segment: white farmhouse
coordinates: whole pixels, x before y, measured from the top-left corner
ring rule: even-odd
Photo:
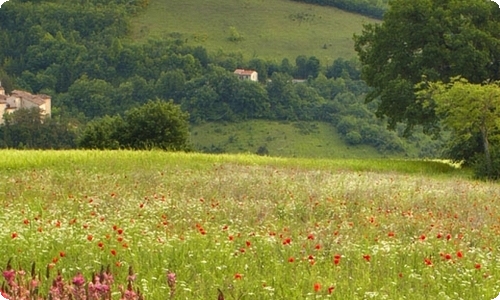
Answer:
[[[12,91],[11,95],[7,95],[4,88],[0,85],[0,124],[4,123],[3,115],[6,113],[11,113],[19,109],[23,108],[28,109],[38,107],[43,117],[51,115],[51,97],[47,95],[41,94],[34,95],[30,93],[24,91],[16,90]]]
[[[235,76],[236,74],[240,80],[247,80],[254,81],[258,81],[258,73],[254,70],[236,69],[234,72]]]

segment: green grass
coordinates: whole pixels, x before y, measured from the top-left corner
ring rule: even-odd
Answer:
[[[222,51],[226,53],[239,52],[247,59],[255,57],[280,61],[287,56],[293,62],[298,55],[316,56],[325,64],[329,64],[338,57],[350,58],[355,56],[352,37],[354,33],[360,33],[363,24],[377,22],[376,20],[332,8],[281,0],[266,1],[262,0],[151,0],[148,9],[133,20],[133,39],[142,40],[152,37],[161,37],[175,36],[187,41],[191,45],[202,45],[212,53]],[[234,27],[243,39],[237,43],[229,41],[230,27]],[[301,15],[304,21],[299,21]]]
[[[170,292],[166,277],[167,270],[176,274],[174,299],[217,299],[217,288],[222,291],[226,299],[444,299],[493,299],[500,290],[500,270],[496,256],[500,224],[498,219],[500,187],[494,183],[471,181],[465,172],[442,162],[369,159],[311,159],[264,157],[253,155],[210,155],[195,153],[169,153],[154,151],[24,151],[3,150],[0,154],[8,159],[0,167],[0,201],[3,213],[0,217],[0,261],[12,260],[12,267],[28,269],[33,260],[42,272],[37,277],[41,280],[40,291],[47,289],[58,270],[67,281],[79,271],[87,278],[103,264],[110,266],[117,284],[125,283],[128,267],[132,266],[138,278],[132,284],[144,293],[147,299],[165,299]],[[46,279],[44,269],[48,264],[50,278]],[[118,300],[119,292],[111,297]]]
[[[267,148],[270,156],[289,157],[325,158],[382,158],[388,155],[378,152],[375,148],[368,146],[348,146],[341,138],[334,127],[327,123],[317,122],[278,122],[258,120],[251,120],[237,123],[208,123],[192,126],[190,140],[196,150],[217,152],[222,151],[226,153],[256,153],[259,148],[263,146]]]

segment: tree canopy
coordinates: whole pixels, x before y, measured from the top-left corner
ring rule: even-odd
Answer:
[[[182,111],[179,105],[176,105],[171,101],[154,100],[156,101],[149,101],[144,105],[128,110],[123,118],[119,114],[113,117],[107,116],[93,120],[87,125],[78,142],[79,147],[90,149],[117,149],[121,148],[138,149],[149,149],[156,148],[166,150],[187,150],[189,133],[188,122],[189,117],[187,113]]]
[[[498,142],[500,138],[500,89],[499,82],[495,82],[487,84],[473,84],[462,78],[453,78],[451,82],[447,84],[441,82],[431,83],[422,83],[426,88],[418,93],[418,97],[424,100],[424,106],[434,105],[437,113],[442,119],[442,123],[451,130],[454,135],[456,141],[460,144],[466,144],[475,139],[476,136],[480,136],[481,144],[483,151],[485,166],[485,174],[477,174],[491,178],[500,176],[499,170],[494,171],[490,145],[492,141]]]
[[[383,24],[365,25],[362,34],[355,36],[355,49],[363,66],[362,77],[373,89],[367,98],[368,102],[380,98],[380,103],[377,110],[378,116],[388,116],[389,124],[393,129],[399,122],[406,122],[408,131],[420,123],[429,131],[438,128],[438,118],[433,106],[424,106],[415,96],[415,85],[422,80],[422,76],[426,76],[427,80],[449,82],[451,77],[460,76],[472,83],[480,83],[486,80],[500,80],[500,11],[497,5],[491,1],[473,0],[416,0],[412,1],[394,0],[385,14]]]

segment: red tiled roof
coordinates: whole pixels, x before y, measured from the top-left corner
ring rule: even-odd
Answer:
[[[33,95],[30,93],[23,91],[15,90],[13,91],[12,92],[12,96],[16,96],[33,103],[39,106],[45,104],[45,100],[41,97],[45,96],[45,98],[49,96],[43,95]]]
[[[253,70],[237,69],[234,71],[234,74],[241,75],[251,75],[255,72],[257,72]]]

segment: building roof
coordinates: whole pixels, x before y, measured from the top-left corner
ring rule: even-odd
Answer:
[[[31,102],[39,106],[40,106],[46,103],[45,102],[44,98],[50,98],[49,96],[45,95],[33,95],[30,93],[23,91],[15,90],[13,91],[12,92],[12,96],[18,97],[23,99],[24,100]]]
[[[254,70],[237,69],[236,69],[234,72],[234,74],[241,75],[251,75],[255,72],[256,74],[256,71]]]

